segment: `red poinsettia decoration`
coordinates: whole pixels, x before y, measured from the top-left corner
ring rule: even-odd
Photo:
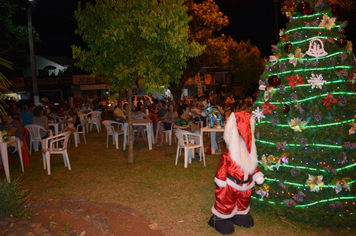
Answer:
[[[293,90],[297,85],[301,84],[305,84],[303,80],[303,77],[302,77],[298,75],[294,76],[292,76],[288,77],[289,82],[288,85],[290,85]]]
[[[262,105],[263,113],[266,114],[272,115],[273,110],[275,110],[275,105],[269,103],[271,102],[267,101]]]
[[[323,102],[323,105],[327,106],[327,109],[330,109],[331,107],[331,103],[335,104],[336,103],[338,102],[338,99],[334,98],[335,97],[331,94],[328,94],[325,98]]]
[[[350,73],[348,76],[348,81],[347,79],[346,84],[349,84],[352,91],[354,92],[356,89],[356,73],[354,72]]]

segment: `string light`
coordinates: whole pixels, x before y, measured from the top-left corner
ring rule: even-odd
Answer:
[[[330,145],[326,144],[310,143],[312,144],[307,144],[307,146],[324,147],[326,147],[334,149],[342,149],[344,148],[340,145]],[[256,140],[254,141],[258,142],[271,145],[274,146],[277,144],[273,142],[271,142],[260,140]],[[295,147],[305,147],[299,144],[286,144],[286,146]]]
[[[299,19],[312,18],[326,14],[327,15],[328,15],[327,11],[326,13],[317,13],[309,15],[297,16],[293,17],[294,21],[295,20]]]
[[[316,30],[325,29],[325,27],[315,27],[305,26],[301,26],[303,27],[299,27],[295,28],[285,31],[285,34],[287,34],[294,31],[301,30],[305,30],[303,29],[310,30]],[[331,28],[339,28],[342,26],[340,25],[335,25],[333,26],[329,27]]]
[[[355,120],[353,119],[349,119],[351,120],[348,120],[337,122],[325,124],[315,125],[308,125],[303,128],[303,130],[313,128],[322,128],[332,126],[336,126],[342,124],[346,124],[351,123]],[[272,122],[270,121],[262,121],[258,123],[257,122],[256,126],[263,124],[269,124]],[[288,124],[277,124],[274,126],[283,127],[288,127],[289,129],[290,125]]]
[[[298,100],[294,101],[276,102],[271,102],[271,101],[268,103],[276,105],[300,103],[303,102],[317,98],[321,97],[325,97],[330,93],[334,95],[356,95],[356,92],[342,92],[332,91],[327,93],[314,96],[303,99]],[[264,102],[263,101],[259,101],[255,103],[258,104],[264,104]]]
[[[307,204],[301,205],[297,205],[294,207],[300,207],[302,208],[312,206],[317,204],[321,204],[321,203],[337,201],[342,200],[351,200],[356,199],[356,197],[335,197],[337,198],[333,198],[322,200],[317,201]],[[250,197],[254,199],[255,200],[259,201],[263,201],[265,200],[252,196]],[[276,205],[276,203],[272,201],[268,200],[270,201],[266,201],[266,202],[271,204]],[[281,205],[284,205],[284,203],[282,202],[278,203]],[[351,216],[354,213],[350,213]],[[339,216],[341,216],[340,214]]]
[[[283,163],[284,164],[280,164],[279,168],[284,167],[294,169],[303,169],[311,171],[317,171],[327,173],[329,172],[324,169],[319,169],[303,166],[296,166],[290,165]],[[356,163],[352,164],[350,164],[350,165],[338,168],[335,169],[336,172],[351,168],[356,166]],[[278,165],[269,165],[270,168],[276,167]],[[258,161],[260,165],[262,162]],[[355,181],[350,181],[353,182],[351,183],[356,182],[356,179]]]
[[[292,186],[303,187],[308,188],[308,185],[306,184],[302,184],[291,182],[286,181],[282,183],[287,184],[288,184]],[[271,179],[266,177],[265,178],[266,181],[275,182],[280,182],[280,180],[275,179]],[[334,188],[337,186],[335,185],[323,185],[323,188]],[[356,180],[355,180],[348,182],[348,184],[350,185],[356,182]]]
[[[330,67],[312,68],[298,69],[285,71],[283,72],[270,73],[266,73],[267,77],[269,77],[271,75],[280,75],[294,73],[292,74],[300,72],[303,73],[307,72],[322,71],[338,69],[352,69],[352,66],[333,66],[335,67]]]
[[[343,51],[339,51],[341,52],[336,52],[332,54],[329,54],[325,56],[312,58],[301,58],[299,59],[298,57],[298,60],[307,61],[307,60],[310,61],[318,61],[324,59],[330,58],[343,53]],[[290,58],[289,57],[286,57],[278,59],[279,61],[283,61],[290,60]],[[303,40],[306,41],[308,40]]]

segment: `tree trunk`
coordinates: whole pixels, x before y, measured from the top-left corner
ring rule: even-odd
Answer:
[[[129,131],[129,149],[128,164],[132,164],[134,163],[133,148],[133,137],[134,131],[133,133],[132,115],[132,90],[129,90],[128,97],[128,105],[129,105],[128,109],[129,109],[128,113]]]

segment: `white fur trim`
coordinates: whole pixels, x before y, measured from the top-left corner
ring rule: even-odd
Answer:
[[[250,206],[247,206],[249,207],[245,209],[247,210],[241,211],[237,211],[235,215],[244,215],[248,214],[248,213],[250,210]]]
[[[264,181],[263,175],[264,176],[262,172],[258,172],[254,175],[253,176],[253,180],[258,184],[262,184]]]
[[[240,191],[245,191],[249,189],[250,189],[255,186],[255,183],[252,181],[249,185],[245,184],[244,184],[241,186],[236,184],[236,183],[229,179],[226,180],[227,184],[228,185],[233,188]]]
[[[226,185],[226,181],[221,180],[215,177],[215,182],[217,186],[222,187],[226,187],[227,183]]]
[[[246,210],[242,211],[238,211],[237,207],[237,205],[234,209],[229,215],[226,215],[222,214],[215,209],[213,205],[211,210],[213,214],[223,219],[227,219],[231,218],[235,215],[244,215],[248,214],[248,213],[250,210],[250,206],[247,207]]]
[[[248,153],[246,145],[243,139],[240,135],[237,128],[236,124],[236,120],[235,113],[232,113],[229,117],[225,126],[224,137],[225,142],[229,150],[231,159],[238,165],[239,165],[245,174],[253,174],[257,166],[257,157],[255,141],[254,133],[255,127],[255,122],[253,116],[251,116],[250,121],[252,136],[251,153]]]
[[[237,206],[235,206],[234,210],[229,215],[225,215],[219,212],[215,209],[214,205],[213,205],[211,210],[213,214],[223,219],[227,219],[231,218],[235,215],[236,215],[238,211],[237,210]]]

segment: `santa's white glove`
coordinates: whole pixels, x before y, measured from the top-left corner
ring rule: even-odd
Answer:
[[[263,176],[264,176],[262,172],[260,172],[256,173],[253,177],[253,179],[258,185],[263,184],[264,180]]]

